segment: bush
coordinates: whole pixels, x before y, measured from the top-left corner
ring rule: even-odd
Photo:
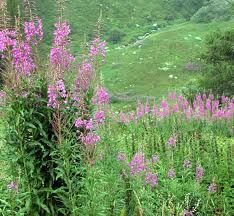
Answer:
[[[117,28],[113,28],[112,31],[111,29],[107,37],[107,40],[112,43],[116,44],[120,42],[121,42],[122,38],[126,35],[123,31]]]
[[[180,11],[180,12],[185,19],[188,20],[192,17],[194,13],[202,7],[204,2],[206,2],[203,0],[175,0],[171,1],[171,3],[176,10]]]
[[[200,87],[207,90],[211,90],[215,93],[219,95],[225,94],[231,97],[234,93],[234,77],[233,73],[234,69],[234,30],[230,31],[222,32],[217,32],[207,37],[206,45],[207,51],[200,57],[206,65],[203,69],[202,72],[203,77],[200,81]]]
[[[198,10],[192,17],[191,20],[195,22],[210,22],[214,20],[221,20],[226,21],[224,20],[229,20],[231,17],[230,9],[232,5],[226,1],[224,0],[218,1],[212,1]]]

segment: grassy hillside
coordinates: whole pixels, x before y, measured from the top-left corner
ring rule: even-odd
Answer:
[[[66,8],[64,13],[65,17],[69,20],[72,26],[74,39],[75,43],[79,44],[84,39],[84,35],[91,36],[95,26],[101,12],[102,13],[103,27],[103,31],[104,35],[108,35],[113,28],[118,28],[122,31],[128,34],[127,38],[130,39],[128,35],[137,36],[136,35],[136,28],[138,33],[143,33],[149,31],[154,23],[165,25],[165,23],[171,22],[176,19],[180,19],[184,18],[182,13],[174,3],[176,1],[152,0],[146,2],[142,0],[127,1],[123,0],[116,1],[108,0],[86,1],[82,0],[70,0],[65,4]],[[56,15],[55,0],[36,0],[36,6],[38,9],[40,15],[46,23],[46,32],[51,32]],[[50,40],[49,34],[47,34],[47,40]]]
[[[113,48],[108,52],[107,63],[103,70],[105,81],[107,86],[111,91],[116,93],[121,97],[129,98],[137,96],[162,96],[169,90],[181,88],[190,79],[194,77],[194,72],[190,72],[185,68],[185,64],[191,61],[196,61],[196,60],[204,46],[204,41],[207,34],[218,29],[224,30],[233,28],[234,22],[222,22],[224,23],[196,24],[188,23],[171,26],[160,32],[151,35],[146,39],[139,42],[134,45],[126,47],[117,47]],[[172,75],[178,79],[170,79],[168,75]]]

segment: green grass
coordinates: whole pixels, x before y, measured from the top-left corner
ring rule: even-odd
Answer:
[[[107,62],[103,69],[103,73],[105,84],[111,92],[120,96],[121,97],[129,98],[139,96],[154,96],[159,97],[164,95],[170,90],[175,89],[179,89],[187,83],[190,79],[194,77],[194,73],[186,71],[185,64],[191,60],[193,61],[197,59],[200,53],[204,48],[205,38],[207,34],[219,29],[223,30],[233,28],[233,22],[224,22],[222,23],[199,24],[187,23],[170,26],[158,33],[153,34],[143,42],[142,47],[132,46],[125,48],[118,49],[117,47],[111,47],[111,50],[107,54]],[[178,79],[170,79],[169,76],[171,74],[178,77]],[[169,69],[166,71],[161,69],[165,67]],[[201,38],[201,40],[195,39],[197,37]]]

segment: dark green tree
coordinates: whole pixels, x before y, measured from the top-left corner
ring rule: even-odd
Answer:
[[[234,94],[234,30],[222,32],[218,31],[208,36],[206,42],[206,51],[202,54],[201,58],[205,65],[202,71],[203,75],[200,81],[200,86],[207,90],[211,90],[215,93],[219,95],[226,94],[224,95],[233,96]]]

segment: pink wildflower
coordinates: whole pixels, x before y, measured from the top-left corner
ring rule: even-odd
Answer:
[[[12,52],[13,60],[13,64],[18,72],[21,74],[26,75],[30,75],[32,72],[36,67],[36,66],[34,63],[32,56],[32,50],[28,43],[22,41],[17,43],[16,44],[13,48]]]
[[[144,153],[136,153],[133,158],[131,162],[129,163],[130,171],[132,175],[135,175],[141,172],[146,170],[146,166]]]
[[[24,30],[26,39],[28,42],[32,42],[32,44],[37,45],[39,41],[41,41],[43,38],[43,31],[42,22],[40,18],[36,17],[36,22],[32,21],[28,22],[25,22],[24,26]]]
[[[103,87],[99,87],[101,88],[98,88],[95,94],[93,99],[93,103],[97,105],[108,104],[109,102],[109,95],[105,88]]]
[[[99,111],[97,111],[94,116],[95,123],[98,125],[103,124],[105,120],[105,112],[101,110]]]
[[[146,175],[145,179],[146,183],[150,185],[151,187],[155,187],[158,183],[158,176],[157,175],[152,173],[153,172],[148,172]]]
[[[100,136],[97,135],[91,132],[89,132],[86,136],[82,136],[81,139],[84,145],[88,147],[92,147],[96,146],[96,145],[100,140]]]

